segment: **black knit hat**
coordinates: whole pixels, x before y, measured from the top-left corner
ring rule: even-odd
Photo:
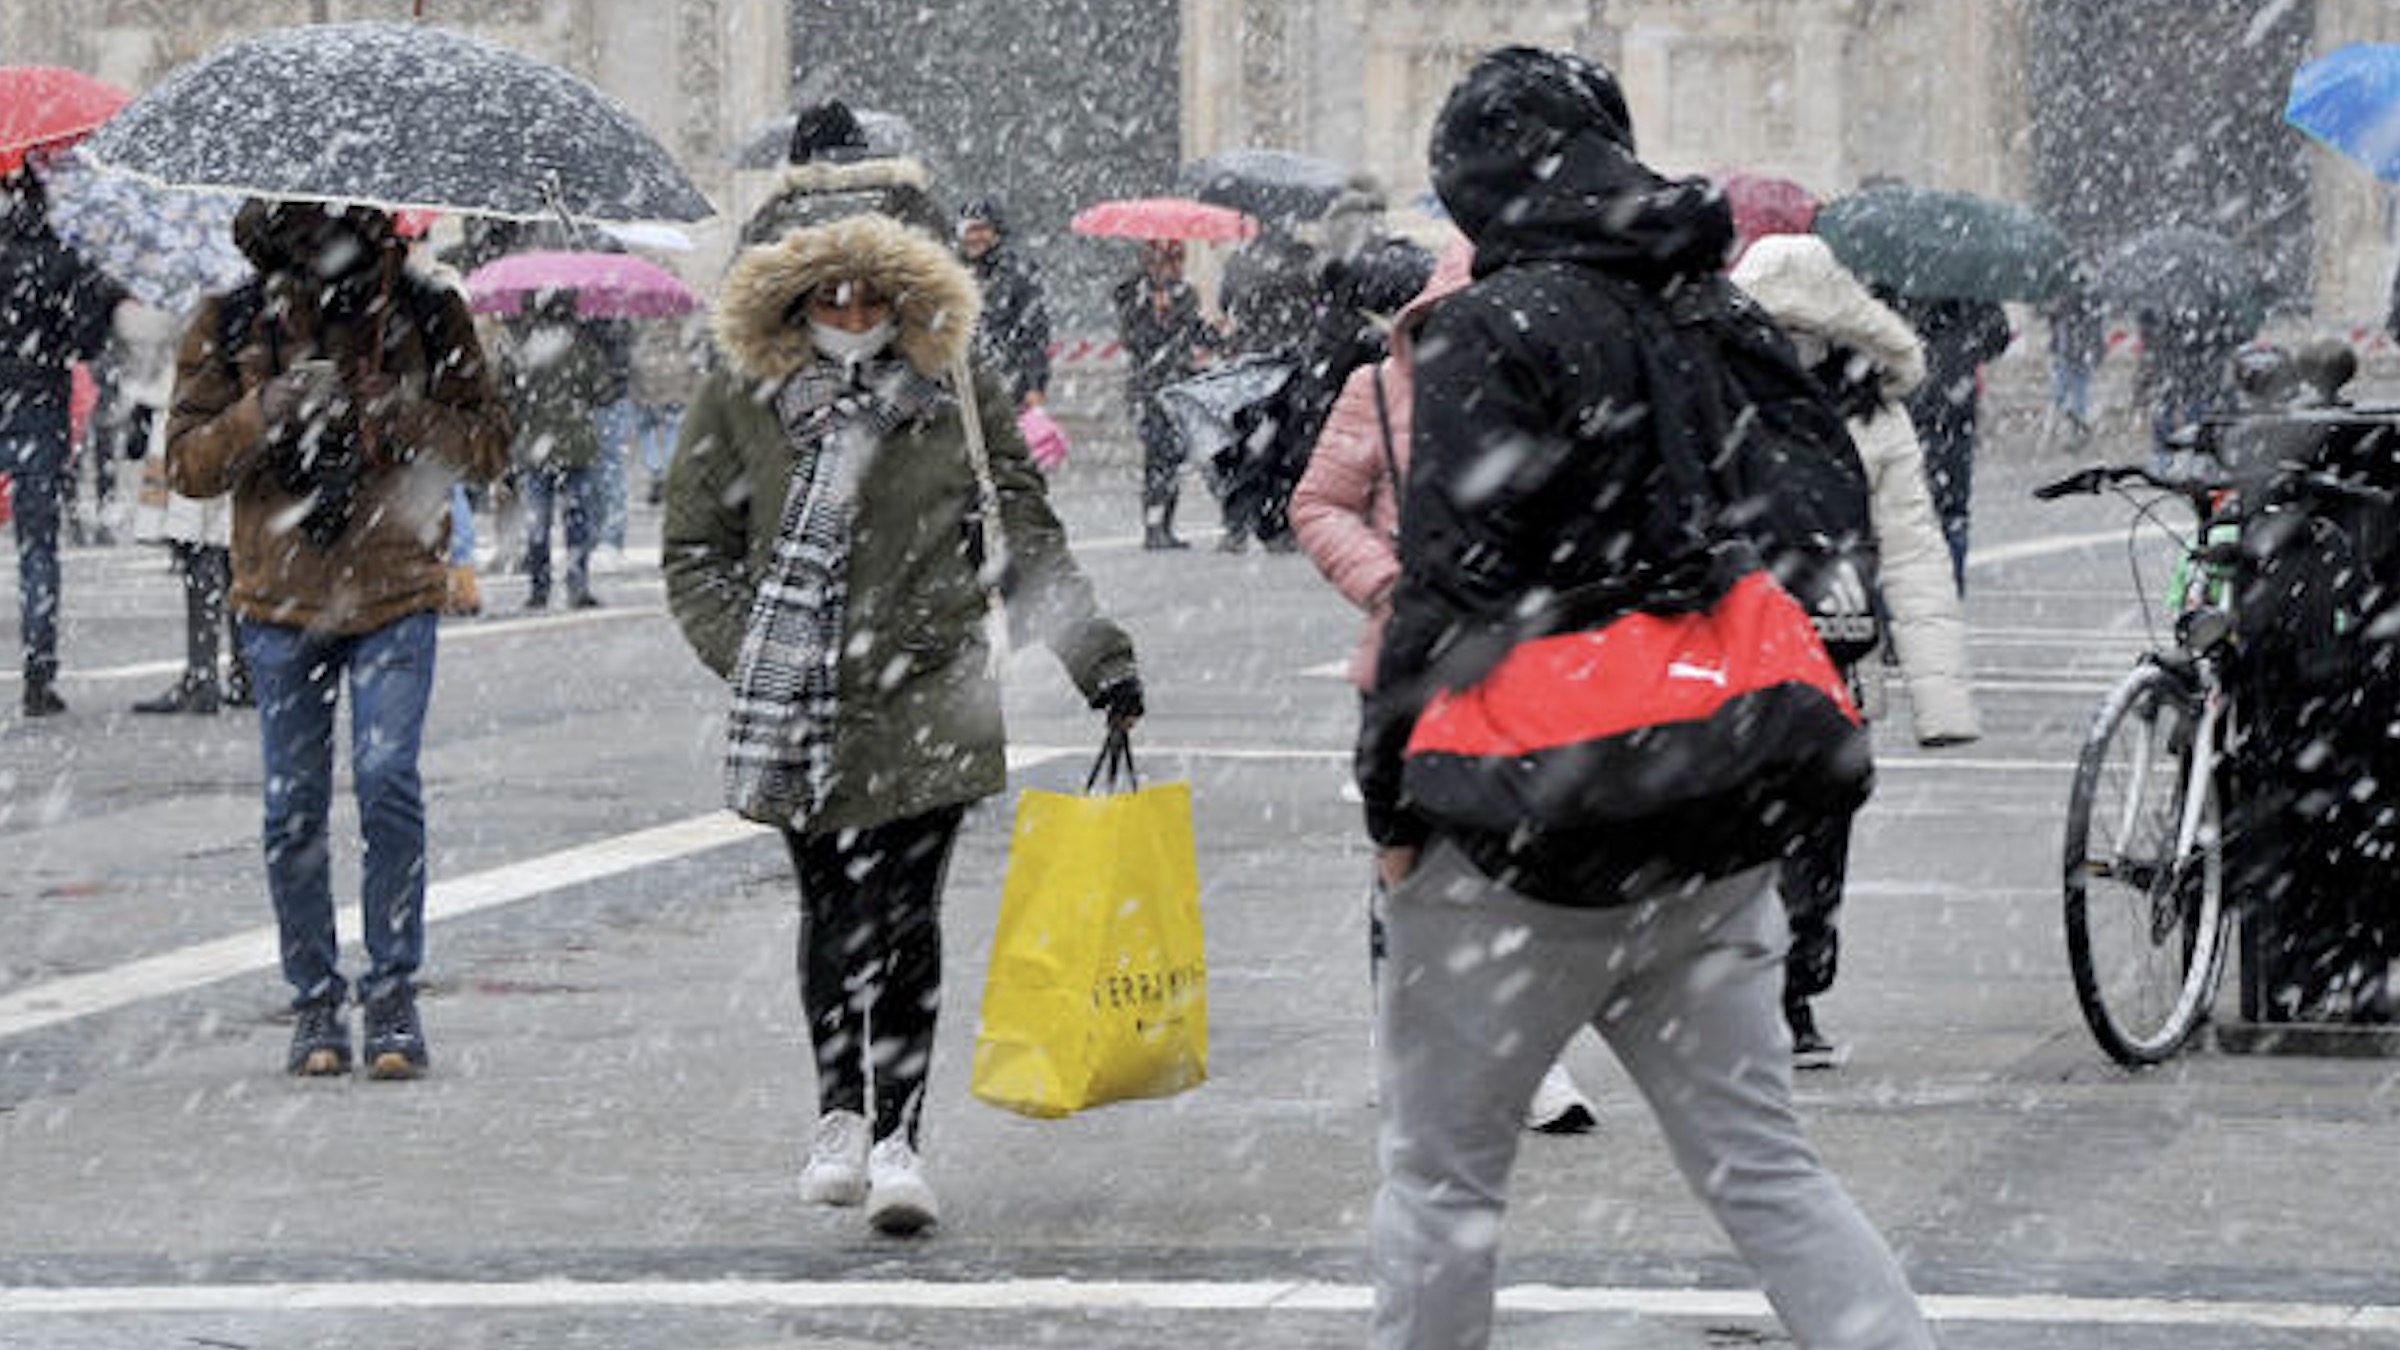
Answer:
[[[1009,232],[1005,209],[996,198],[985,197],[970,201],[957,213],[960,223],[979,222],[988,225],[996,234],[1005,235]]]
[[[787,158],[790,163],[802,164],[821,159],[848,159],[861,157],[869,146],[861,124],[851,110],[839,100],[829,100],[800,111],[797,116]]]

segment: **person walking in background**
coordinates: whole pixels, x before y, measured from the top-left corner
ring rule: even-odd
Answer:
[[[1152,240],[1141,243],[1138,271],[1114,285],[1111,296],[1120,339],[1127,355],[1125,398],[1143,450],[1142,499],[1145,549],[1174,550],[1189,547],[1173,530],[1185,451],[1180,436],[1156,400],[1158,391],[1197,372],[1204,354],[1220,339],[1203,315],[1197,290],[1182,276],[1186,250],[1180,241]]]
[[[1255,463],[1257,500],[1244,526],[1269,551],[1286,552],[1298,547],[1290,517],[1293,494],[1305,471],[1339,393],[1354,369],[1382,360],[1388,348],[1387,332],[1394,316],[1421,291],[1434,267],[1433,254],[1411,241],[1386,239],[1367,242],[1342,255],[1328,257],[1319,280],[1323,293],[1310,334],[1299,350],[1298,368],[1280,389],[1267,419],[1272,429]]]
[[[1413,428],[1414,358],[1412,338],[1434,306],[1469,283],[1472,249],[1462,240],[1443,254],[1439,266],[1391,327],[1389,358],[1362,364],[1348,374],[1292,496],[1291,520],[1299,545],[1330,583],[1366,617],[1348,672],[1363,700],[1372,692],[1382,634],[1389,621],[1392,591],[1399,574],[1399,503],[1404,489]],[[1526,1111],[1526,1126],[1546,1133],[1580,1133],[1598,1124],[1593,1105],[1572,1079],[1562,1054],[1544,1075]],[[1368,923],[1371,982],[1379,989],[1387,946],[1382,912],[1384,889],[1379,873],[1371,881]]]
[[[232,581],[230,503],[222,498],[197,500],[173,491],[168,482],[166,445],[177,345],[184,327],[174,314],[129,300],[118,315],[118,338],[124,361],[122,386],[129,401],[130,451],[143,467],[133,515],[135,540],[166,545],[181,582],[185,609],[185,669],[163,693],[134,703],[131,711],[143,714],[215,714],[222,707],[254,707],[247,667],[234,631],[228,599]],[[220,655],[230,648],[230,667],[220,676]]]
[[[1787,936],[1769,861],[1791,836],[1793,811],[1746,813],[1709,821],[1707,849],[1649,821],[1562,831],[1481,831],[1420,816],[1401,792],[1403,749],[1429,696],[1476,682],[1536,597],[1670,586],[1707,570],[1692,496],[1672,485],[1671,456],[1706,462],[1720,447],[1710,387],[1716,351],[1681,338],[1683,306],[1741,307],[1719,270],[1735,235],[1724,199],[1703,179],[1666,181],[1636,158],[1629,110],[1613,75],[1570,54],[1514,46],[1485,55],[1450,92],[1431,133],[1431,179],[1443,206],[1476,248],[1475,283],[1435,306],[1415,340],[1414,452],[1401,511],[1400,571],[1359,746],[1360,785],[1387,884],[1388,977],[1382,988],[1382,1175],[1372,1225],[1377,1350],[1445,1350],[1488,1343],[1501,1228],[1523,1112],[1539,1080],[1578,1026],[1598,1030],[1647,1100],[1690,1189],[1708,1205],[1797,1343],[1820,1350],[1926,1350],[1932,1338],[1893,1254],[1809,1145],[1790,1101],[1791,1048],[1777,1010]]]
[[[728,806],[782,831],[798,879],[802,920],[797,967],[817,1072],[818,1118],[799,1189],[809,1204],[861,1205],[877,1231],[911,1233],[938,1221],[938,1204],[923,1167],[922,1116],[941,992],[940,890],[965,808],[1006,786],[1001,705],[986,628],[985,560],[1005,548],[1002,576],[1012,626],[1050,645],[1085,698],[1118,728],[1138,720],[1144,702],[1130,639],[1099,612],[992,373],[974,373],[972,398],[961,400],[979,299],[972,277],[944,244],[879,213],[794,230],[737,256],[715,311],[718,344],[731,368],[710,376],[694,400],[670,471],[662,551],[670,608],[699,659],[733,685],[725,775]]]
[[[1228,325],[1226,341],[1232,352],[1243,355],[1264,355],[1296,359],[1314,327],[1320,300],[1320,259],[1281,216],[1263,220],[1259,232],[1236,247],[1225,259],[1219,300]]]
[[[869,212],[893,217],[937,240],[950,241],[955,222],[931,192],[929,171],[921,160],[910,154],[877,152],[857,116],[842,100],[830,99],[799,110],[777,191],[746,220],[739,239],[742,248],[775,241],[791,230]]]
[[[2092,427],[2092,383],[2107,346],[2106,314],[2086,265],[2079,260],[2058,292],[2042,307],[2049,326],[2050,388],[2050,417],[2046,419],[2044,443],[2056,453],[2081,455],[2089,444]]]
[[[1255,539],[1271,551],[1288,552],[1295,546],[1282,510],[1302,459],[1338,386],[1338,380],[1321,391],[1309,381],[1310,345],[1319,328],[1325,304],[1319,255],[1295,235],[1287,218],[1271,216],[1227,258],[1219,295],[1226,318],[1225,346],[1236,355],[1288,362],[1294,371],[1271,400],[1242,417],[1238,441],[1220,456],[1221,552],[1241,552]],[[1314,398],[1319,418],[1303,430],[1301,407]]]
[[[605,444],[596,413],[612,382],[610,336],[601,325],[578,318],[576,296],[570,291],[547,291],[529,299],[523,314],[509,322],[503,364],[517,433],[513,454],[525,526],[526,609],[539,610],[549,606],[553,573],[550,540],[555,504],[563,505],[566,551],[565,584],[570,608],[598,607],[590,580],[592,555],[598,542]]]
[[[97,357],[109,338],[111,318],[125,293],[61,242],[49,226],[46,191],[30,164],[0,177],[0,471],[11,477],[23,651],[22,713],[29,718],[57,715],[67,710],[56,688],[61,580],[58,537],[72,485],[70,412],[73,362]]]
[[[1017,252],[1010,241],[1005,211],[996,200],[986,198],[968,204],[961,212],[957,240],[959,256],[969,265],[982,291],[983,311],[976,337],[976,358],[1000,375],[1011,396],[1012,411],[1041,406],[1046,402],[1050,373],[1051,319],[1045,294],[1032,263]]]
[[[1911,298],[1878,289],[1876,297],[1908,321],[1922,343],[1927,377],[1907,398],[1907,407],[1923,451],[1930,490],[1950,550],[1955,587],[1963,597],[1970,536],[1970,511],[1984,365],[2004,353],[2013,337],[2005,309],[1988,300]]]
[[[632,381],[634,432],[645,474],[647,502],[655,506],[663,501],[666,471],[674,450],[684,412],[709,360],[705,317],[695,314],[676,319],[654,318],[636,323]]]
[[[585,337],[600,361],[591,376],[589,413],[599,435],[598,452],[592,463],[592,490],[589,504],[596,544],[621,554],[626,542],[629,486],[628,465],[634,454],[639,417],[633,394],[635,338],[630,321],[618,319],[584,319]]]
[[[1876,299],[1816,235],[1776,235],[1755,241],[1730,276],[1784,326],[1800,355],[1844,415],[1869,479],[1882,600],[1889,617],[1887,638],[1904,676],[1917,742],[1928,747],[1970,744],[1982,734],[1973,702],[1964,616],[1948,562],[1949,554],[1926,486],[1921,449],[1901,401],[1925,376],[1923,351],[1907,322]],[[1845,814],[1818,821],[1780,864],[1778,884],[1791,932],[1782,996],[1797,1069],[1833,1068],[1844,1053],[1820,1031],[1813,1006],[1835,981],[1839,947],[1837,918],[1845,882],[1853,817]],[[1882,661],[1870,658],[1848,673],[1854,687],[1881,677]]]
[[[2134,316],[2142,347],[2137,382],[2149,420],[2153,469],[2163,474],[2174,473],[2181,450],[2173,442],[2178,433],[2209,416],[2232,408],[2236,402],[2234,356],[2252,334],[2225,316],[2172,305],[2139,308]]]
[[[345,681],[351,698],[351,768],[363,841],[361,913],[369,966],[356,982],[364,1019],[360,1047],[370,1077],[402,1080],[425,1072],[430,1058],[414,992],[423,957],[428,858],[420,754],[436,661],[451,483],[497,476],[505,463],[511,425],[458,295],[407,271],[388,215],[374,210],[252,200],[235,215],[234,236],[260,277],[200,306],[181,346],[167,448],[170,487],[192,498],[233,497],[233,604],[259,705],[264,781],[264,856],[296,1022],[285,1068],[303,1076],[347,1073],[353,1060],[334,919],[330,827],[336,711]]]

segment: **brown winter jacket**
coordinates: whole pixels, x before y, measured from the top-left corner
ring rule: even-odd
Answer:
[[[194,498],[234,495],[232,609],[244,618],[343,635],[368,633],[412,614],[440,609],[445,597],[450,488],[458,480],[490,481],[506,467],[511,425],[461,299],[421,278],[403,274],[397,285],[428,288],[413,298],[394,296],[380,369],[398,378],[400,393],[390,410],[369,415],[383,467],[368,469],[358,489],[353,521],[331,547],[321,550],[292,525],[306,503],[281,487],[270,465],[268,427],[259,402],[259,386],[299,360],[322,355],[348,371],[362,369],[372,340],[366,322],[329,324],[317,307],[316,287],[279,274],[267,280],[258,315],[229,357],[219,349],[225,297],[212,297],[195,315],[181,348],[168,436],[168,480],[175,491]]]

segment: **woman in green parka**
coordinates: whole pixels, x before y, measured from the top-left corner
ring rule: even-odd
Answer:
[[[783,830],[798,874],[802,916],[798,970],[818,1068],[820,1115],[801,1190],[810,1203],[864,1205],[877,1230],[906,1233],[935,1222],[936,1208],[920,1167],[918,1129],[940,991],[939,890],[965,806],[1005,787],[1001,704],[986,627],[987,576],[998,576],[1012,631],[1048,644],[1089,702],[1122,727],[1142,714],[1142,691],[1129,638],[1098,611],[996,381],[968,366],[980,301],[972,277],[941,244],[888,217],[869,213],[790,232],[737,258],[715,311],[716,336],[730,368],[711,377],[689,408],[668,479],[662,554],[671,609],[700,659],[733,684],[725,771],[729,806]],[[988,473],[980,473],[958,388],[971,381]]]

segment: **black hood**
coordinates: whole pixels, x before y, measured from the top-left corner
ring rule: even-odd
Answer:
[[[1705,179],[1666,180],[1637,159],[1624,95],[1608,71],[1577,56],[1512,46],[1486,55],[1451,92],[1434,125],[1431,146],[1432,184],[1455,223],[1475,243],[1477,276],[1511,263],[1539,259],[1581,262],[1655,285],[1680,276],[1720,271],[1735,236],[1728,205]]]

